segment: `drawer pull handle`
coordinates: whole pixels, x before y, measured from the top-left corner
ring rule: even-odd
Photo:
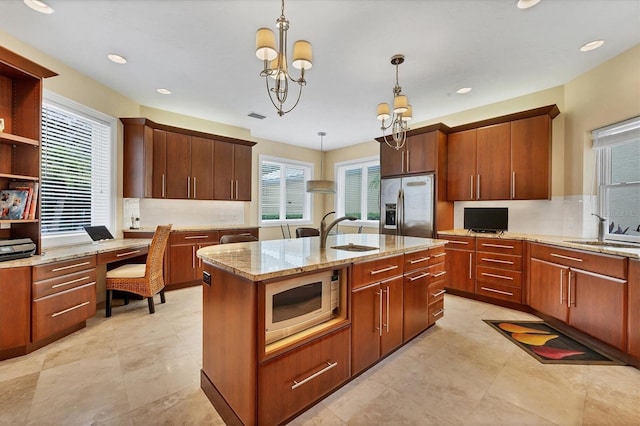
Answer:
[[[449,243],[465,245],[469,245],[469,242],[464,241],[448,240],[447,239],[448,243]]]
[[[515,247],[513,246],[496,244],[484,243],[482,245],[486,247],[503,248],[508,249],[512,249]]]
[[[441,272],[431,275],[435,278],[437,278],[441,276],[446,274],[446,271],[441,271]]]
[[[482,272],[481,275],[491,277],[503,279],[508,280],[513,280],[513,277],[504,276],[495,274],[487,273]]]
[[[444,252],[440,253],[433,255],[434,258],[438,258],[447,255],[445,254],[447,253]]]
[[[489,258],[482,258],[482,261],[489,262],[490,262],[513,265],[515,263],[512,261],[508,261],[495,259]]]
[[[195,236],[188,236],[184,237],[185,240],[190,239],[203,239],[209,237],[206,235],[199,235]]]
[[[433,317],[436,317],[442,315],[444,313],[444,309],[440,309],[440,310],[432,314]]]
[[[481,289],[487,291],[500,294],[511,296],[513,296],[513,293],[509,292],[503,291],[498,290],[484,287],[481,287]]]
[[[413,260],[410,261],[410,264],[414,264],[423,262],[426,261],[427,261],[431,258],[429,257],[424,257],[422,258],[421,258]]]
[[[417,276],[409,278],[409,281],[413,282],[414,281],[428,276],[431,275],[427,272],[428,273],[423,273]]]
[[[142,250],[135,250],[131,251],[123,253],[119,253],[115,256],[118,257],[122,257],[131,255],[142,252],[140,251]]]
[[[54,285],[51,287],[52,289],[60,287],[65,286],[79,282],[83,281],[84,280],[89,279],[89,276],[85,276],[83,277],[62,283]]]
[[[398,266],[396,265],[392,265],[378,270],[374,270],[370,272],[371,275],[375,275],[376,274],[385,272],[393,270],[398,268]]]
[[[443,289],[438,292],[434,294],[431,295],[434,297],[438,297],[446,293],[446,290]]]
[[[91,263],[88,261],[80,263],[79,263],[62,267],[60,267],[52,269],[52,272],[57,272],[83,266],[88,265]]]
[[[337,366],[338,362],[331,363],[327,362],[327,366],[325,367],[321,370],[313,374],[299,382],[293,379],[293,383],[294,383],[291,387],[292,390],[302,385],[324,373]]]
[[[58,316],[80,308],[90,304],[91,302],[89,301],[87,301],[77,305],[55,313],[51,314],[52,319],[53,318]]]
[[[559,254],[555,253],[550,253],[551,256],[560,258],[564,259],[578,262],[582,262],[583,260],[579,258],[572,257]]]

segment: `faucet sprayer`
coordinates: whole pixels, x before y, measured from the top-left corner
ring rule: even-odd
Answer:
[[[606,218],[601,216],[597,214],[592,214],[592,215],[597,217],[599,221],[598,226],[598,241],[602,242],[604,239],[605,228]]]

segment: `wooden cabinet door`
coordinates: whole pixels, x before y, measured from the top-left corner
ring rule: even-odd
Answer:
[[[21,267],[15,268],[0,269],[0,322],[2,325],[0,328],[0,350],[24,346],[29,343],[30,335],[31,279],[31,267]]]
[[[187,244],[185,245],[171,245],[169,249],[169,260],[170,265],[169,282],[165,284],[175,284],[192,281],[196,279],[196,257],[194,256],[196,245],[194,244]]]
[[[565,322],[567,321],[568,311],[567,303],[568,287],[568,268],[564,266],[555,264],[534,258],[530,261],[529,305],[536,310]]]
[[[232,200],[235,193],[233,170],[234,166],[234,145],[230,143],[218,141],[215,141],[214,146],[214,199],[219,200]]]
[[[407,138],[405,171],[408,173],[418,173],[435,172],[437,164],[437,132],[433,131],[412,136]]]
[[[380,165],[381,177],[397,176],[404,173],[404,149],[397,150],[387,145],[383,141],[380,145]]]
[[[626,325],[625,310],[627,281],[592,273],[571,269],[571,278],[568,284],[569,312],[568,324],[617,348],[624,351],[626,347]]]
[[[234,147],[234,170],[235,190],[234,199],[242,201],[251,201],[252,151],[250,146],[235,144]]]
[[[166,198],[166,172],[167,160],[166,131],[163,130],[153,129],[152,144],[153,148],[152,163],[152,198]]]
[[[449,134],[448,139],[447,182],[447,200],[452,201],[475,200],[476,151],[476,129],[462,131]]]
[[[403,340],[406,342],[427,328],[429,324],[428,312],[429,296],[428,291],[429,289],[430,277],[428,269],[423,269],[404,275],[403,302],[404,311],[403,326]]]
[[[355,374],[363,370],[378,360],[380,352],[380,340],[382,333],[382,317],[381,313],[383,297],[380,285],[376,284],[372,284],[352,291],[352,373]]]
[[[191,157],[190,136],[182,134],[170,132],[166,132],[166,178],[165,183],[166,193],[166,198],[186,199],[190,198],[191,188]]]
[[[214,173],[213,168],[214,141],[212,140],[193,136],[191,139],[191,191],[190,195],[192,199],[209,200],[213,199],[213,177]]]
[[[474,293],[475,289],[475,254],[473,251],[446,249],[446,267],[447,273],[446,275],[447,287],[463,291],[470,293]]]
[[[511,199],[551,199],[551,116],[543,115],[511,122],[511,150],[512,190]]]
[[[383,281],[380,285],[383,299],[382,322],[383,328],[380,347],[380,355],[383,356],[402,345],[403,339],[403,277],[399,276],[387,281]]]
[[[506,200],[510,199],[510,159],[511,155],[510,140],[511,135],[510,133],[511,123],[502,123],[500,124],[478,128],[476,134],[476,164],[475,199],[482,200]]]

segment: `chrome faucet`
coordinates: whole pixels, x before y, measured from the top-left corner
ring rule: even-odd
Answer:
[[[597,214],[591,214],[595,216],[599,219],[598,228],[598,241],[601,242],[604,240],[605,228],[606,218],[602,217]]]
[[[352,221],[358,219],[353,216],[346,216],[340,217],[336,219],[327,226],[325,222],[326,217],[331,214],[335,214],[335,211],[331,211],[323,216],[320,226],[320,248],[326,248],[326,242],[328,235],[332,228],[340,222],[346,220]]]

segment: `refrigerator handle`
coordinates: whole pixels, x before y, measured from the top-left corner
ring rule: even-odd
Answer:
[[[401,187],[398,191],[396,207],[396,235],[402,235],[402,227],[403,205],[403,192]]]
[[[402,188],[400,191],[400,201],[399,205],[401,206],[400,219],[399,235],[404,235],[404,231],[405,211],[405,202],[404,191]]]

